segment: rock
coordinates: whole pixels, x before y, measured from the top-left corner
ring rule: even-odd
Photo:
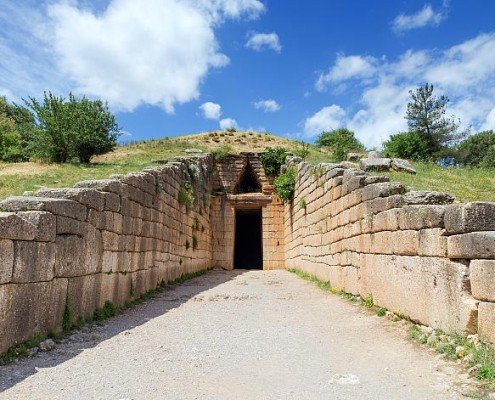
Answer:
[[[413,205],[428,204],[448,204],[452,203],[455,199],[455,197],[441,192],[431,191],[411,191],[404,194],[404,200],[405,204]]]
[[[347,157],[347,161],[352,162],[358,162],[362,157],[363,159],[363,155],[359,153],[348,153]]]
[[[51,339],[46,339],[46,340],[40,343],[39,346],[39,351],[44,351],[44,352],[53,350],[56,346],[55,342]]]
[[[453,205],[447,211],[445,217],[445,227],[448,234],[466,233],[470,232],[485,231],[495,231],[495,203],[491,202],[472,202],[472,203]]]
[[[155,159],[151,160],[151,163],[156,164],[158,164],[163,165],[168,163],[168,159]]]
[[[346,161],[344,161],[339,164],[344,168],[349,169],[355,169],[359,168],[359,164],[357,163]]]
[[[466,351],[465,347],[461,346],[456,346],[455,351],[458,358],[462,358],[466,355]]]
[[[382,158],[382,156],[380,152],[376,151],[370,151],[368,154],[368,158],[373,159]]]
[[[464,363],[469,364],[474,360],[474,354],[472,353],[468,353],[470,354],[465,355],[462,360]]]
[[[432,332],[434,331],[432,327],[420,325],[419,327],[420,329],[424,334],[431,335]]]
[[[469,376],[473,377],[474,376],[478,373],[477,372],[481,366],[482,365],[478,364],[474,366],[470,368],[469,368],[467,372]]]
[[[439,341],[437,336],[436,336],[435,332],[432,332],[428,337],[426,344],[431,347],[435,347],[435,346],[438,342]]]
[[[374,157],[376,158],[365,158],[360,160],[359,165],[362,170],[367,171],[389,171],[391,167],[392,161],[390,158],[378,158]]]
[[[32,357],[36,355],[39,351],[39,348],[38,347],[35,347],[31,348],[27,350],[26,354],[28,357]]]
[[[196,149],[192,148],[193,149],[187,149],[186,148],[185,153],[190,154],[202,154],[203,152],[204,151],[200,149]]]
[[[416,174],[417,172],[416,171],[408,160],[395,158],[393,160],[392,158],[391,166],[392,170],[397,171],[404,171],[412,174]]]

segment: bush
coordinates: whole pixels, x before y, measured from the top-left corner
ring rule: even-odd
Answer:
[[[387,141],[383,143],[383,154],[388,157],[392,157],[416,160],[425,160],[429,158],[429,154],[427,146],[424,142],[420,134],[416,132],[403,132],[391,136]]]
[[[275,191],[285,203],[287,201],[292,201],[294,196],[296,180],[296,169],[293,167],[289,167],[284,174],[282,174],[276,178],[275,177],[274,184]]]
[[[79,98],[70,93],[68,100],[55,96],[51,93],[45,93],[42,103],[33,98],[25,102],[34,117],[36,125],[38,129],[31,139],[28,147],[33,155],[39,158],[54,162],[64,162],[76,158],[85,163],[89,163],[92,156],[105,153],[114,149],[120,132],[114,116],[108,109],[108,105],[100,100],[90,100],[85,97]]]
[[[18,106],[9,104],[4,97],[0,97],[0,160],[12,162],[23,161],[25,158],[25,154],[22,147],[22,137],[21,132],[22,124],[17,120],[22,121],[17,115]]]
[[[234,150],[232,146],[228,144],[224,144],[219,147],[213,151],[214,156],[217,161],[222,161],[234,153]]]
[[[457,160],[461,163],[472,166],[484,166],[495,167],[494,157],[493,153],[495,152],[495,132],[493,130],[480,132],[469,137],[460,143],[457,148]]]
[[[294,155],[295,155],[302,158],[302,159],[306,159],[308,156],[310,152],[310,147],[309,143],[302,141],[299,142],[299,146],[297,149],[293,150]]]
[[[340,128],[330,131],[321,133],[316,142],[317,146],[325,146],[331,148],[334,158],[338,161],[345,160],[349,152],[358,151],[364,151],[364,146],[355,136],[354,132],[346,128]]]
[[[260,157],[266,174],[268,175],[275,176],[279,175],[281,166],[283,165],[287,156],[287,149],[280,147],[275,148],[269,148],[264,151]]]

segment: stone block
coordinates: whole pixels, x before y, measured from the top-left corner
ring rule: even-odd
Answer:
[[[123,245],[121,240],[120,239],[120,235],[108,231],[104,231],[100,234],[102,234],[103,248],[104,250],[117,251],[122,251],[123,249]]]
[[[445,228],[448,234],[452,234],[465,233],[479,231],[495,231],[495,203],[491,202],[475,202],[466,204],[452,205],[447,209],[445,217]]]
[[[405,193],[406,189],[401,183],[395,182],[382,182],[368,185],[364,187],[363,192],[363,201],[366,201],[378,198],[391,196]]]
[[[54,241],[56,236],[56,216],[51,213],[46,212],[34,211],[30,211],[26,212],[18,212],[17,216],[27,221],[32,224],[36,227],[36,232],[32,240],[41,241]]]
[[[413,320],[432,327],[441,329],[447,332],[476,332],[477,301],[469,294],[469,271],[467,265],[441,258],[375,255],[371,255],[367,258],[366,275],[367,284],[376,304],[395,312],[401,312]]]
[[[495,260],[472,260],[470,264],[470,274],[472,294],[476,299],[486,301],[495,301]]]
[[[0,285],[0,321],[2,321],[0,339],[0,353],[4,352],[10,348],[23,342],[37,333],[46,334],[52,331],[61,331],[62,317],[66,302],[67,292],[67,279],[56,279],[49,282],[32,283],[20,285],[14,284]]]
[[[404,203],[410,205],[417,205],[430,204],[434,205],[447,204],[451,204],[455,199],[455,197],[441,192],[433,191],[411,191],[404,194]]]
[[[18,196],[16,197],[10,197],[0,202],[0,208],[6,211],[18,212],[19,211],[45,211],[56,215],[67,216],[82,221],[86,220],[87,212],[87,207],[74,201],[65,199],[57,199],[37,197],[28,197]]]
[[[14,245],[13,241],[9,240],[0,240],[0,284],[3,284],[11,282],[13,273],[14,259]]]
[[[73,318],[75,319],[79,317],[91,317],[96,309],[98,308],[102,274],[92,274],[94,275],[89,275],[71,278],[68,279],[68,287],[67,300],[73,314]]]
[[[362,170],[367,171],[386,171],[390,170],[392,162],[393,161],[389,158],[364,158],[359,161],[359,166]]]
[[[495,259],[495,231],[490,232],[472,232],[448,237],[447,241],[448,245],[448,257],[458,259]]]
[[[42,197],[64,199],[68,199],[73,200],[90,208],[100,211],[104,210],[105,200],[104,193],[101,192],[95,189],[87,188],[75,188],[53,189],[39,189],[35,196]]]
[[[56,242],[56,253],[55,272],[55,276],[60,277],[74,277],[87,274],[86,266],[84,262],[84,240],[82,237],[73,235],[58,236]]]
[[[28,220],[22,218],[15,213],[0,212],[0,237],[5,239],[20,240],[34,240],[34,239],[38,233],[37,227],[33,223]]]
[[[22,241],[15,241],[15,255],[13,277],[12,282],[21,283],[48,281],[52,280],[54,276],[54,268],[56,256],[56,246],[54,243],[46,242]]]
[[[482,339],[490,342],[495,345],[495,303],[485,302],[480,302],[478,306],[478,321],[479,333]]]
[[[115,212],[119,212],[120,210],[121,204],[121,200],[120,196],[114,193],[104,193],[104,210],[109,211]]]
[[[424,229],[419,231],[419,245],[418,254],[421,256],[447,257],[447,237],[443,236],[444,230],[440,228],[434,228],[432,229]]]
[[[409,230],[407,229],[417,230],[429,228],[444,228],[444,218],[446,206],[436,205],[413,205],[411,206],[406,206],[402,207],[399,213],[399,228],[403,230]]]
[[[57,216],[56,219],[56,229],[57,235],[74,235],[85,236],[87,232],[88,228],[87,223],[70,218],[69,217]]]
[[[82,181],[75,184],[75,188],[92,188],[104,192],[108,192],[113,193],[119,195],[122,193],[122,189],[123,185],[119,180],[115,179],[103,179],[101,180],[92,180]]]

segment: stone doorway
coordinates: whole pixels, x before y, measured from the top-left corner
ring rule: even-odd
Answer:
[[[262,213],[261,209],[250,209],[248,210],[236,210],[235,219],[235,237],[234,260],[234,269],[263,269],[262,238]]]

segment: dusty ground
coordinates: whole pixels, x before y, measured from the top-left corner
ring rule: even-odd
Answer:
[[[53,351],[0,368],[0,399],[298,399],[402,399],[457,399],[472,389],[453,363],[444,362],[434,355],[406,341],[398,325],[375,316],[284,271],[214,271],[170,290],[100,326],[76,333]]]

